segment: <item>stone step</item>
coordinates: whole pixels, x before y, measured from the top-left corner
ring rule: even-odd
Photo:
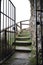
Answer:
[[[24,36],[28,37],[27,36],[31,37],[29,36],[31,35],[27,34],[23,33],[25,34],[20,34],[17,36],[22,36],[20,37]]]
[[[27,47],[19,46],[21,47],[17,46],[19,47],[16,47],[16,51],[25,52],[31,52],[31,48]]]
[[[19,34],[31,34],[28,32],[22,32]]]
[[[28,37],[16,37],[16,40],[30,40],[32,38]]]
[[[25,59],[29,59],[31,57],[31,53],[27,53],[21,52],[15,52],[14,56],[12,57],[14,58]]]
[[[17,39],[16,43],[31,43],[31,40],[25,41],[18,41]]]
[[[15,41],[17,42],[13,45],[20,46],[28,46],[32,44],[32,42],[28,41]]]

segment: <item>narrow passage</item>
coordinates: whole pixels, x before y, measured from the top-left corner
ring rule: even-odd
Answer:
[[[29,58],[30,56],[31,58],[31,53],[20,52],[16,52],[12,55],[14,56],[11,56],[11,58],[7,60],[7,61],[2,64],[3,65],[30,65]]]

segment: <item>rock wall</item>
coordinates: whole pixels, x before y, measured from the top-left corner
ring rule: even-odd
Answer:
[[[36,11],[35,7],[36,9],[35,4],[35,0],[30,0],[31,6],[31,12],[30,25],[30,29],[32,40],[33,49],[37,48],[36,47]],[[37,36],[38,42],[38,47],[40,50],[41,46],[41,29],[40,25],[37,26],[37,30],[38,38]],[[40,12],[37,12],[37,21],[41,22],[40,21]],[[40,0],[37,0],[37,8],[39,11],[40,7]]]

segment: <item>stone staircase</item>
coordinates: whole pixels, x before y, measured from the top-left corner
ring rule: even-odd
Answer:
[[[32,49],[31,48],[32,43],[31,38],[31,37],[28,31],[24,30],[26,31],[22,31],[21,34],[20,32],[16,38],[16,44],[15,42],[16,50],[16,51],[27,52],[31,52]]]
[[[16,45],[16,50],[14,54],[7,60],[1,65],[30,65],[30,61],[29,60],[31,56],[31,53],[28,52],[31,52],[32,49],[31,48],[32,43],[31,40],[30,34],[27,34],[27,32],[23,32],[19,34],[16,38],[16,43],[12,43],[15,45]],[[21,37],[21,35],[22,35],[22,36]]]

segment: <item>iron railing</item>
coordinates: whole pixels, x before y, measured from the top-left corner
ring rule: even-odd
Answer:
[[[13,26],[14,28],[16,21],[15,23],[16,19],[16,15],[15,17],[16,13],[15,15],[16,11],[16,8],[10,0],[0,0],[0,63],[2,63],[7,57],[8,59],[8,55],[9,56],[14,52],[15,46],[13,46],[13,42],[15,41],[15,32],[14,34],[15,30],[13,30]]]

